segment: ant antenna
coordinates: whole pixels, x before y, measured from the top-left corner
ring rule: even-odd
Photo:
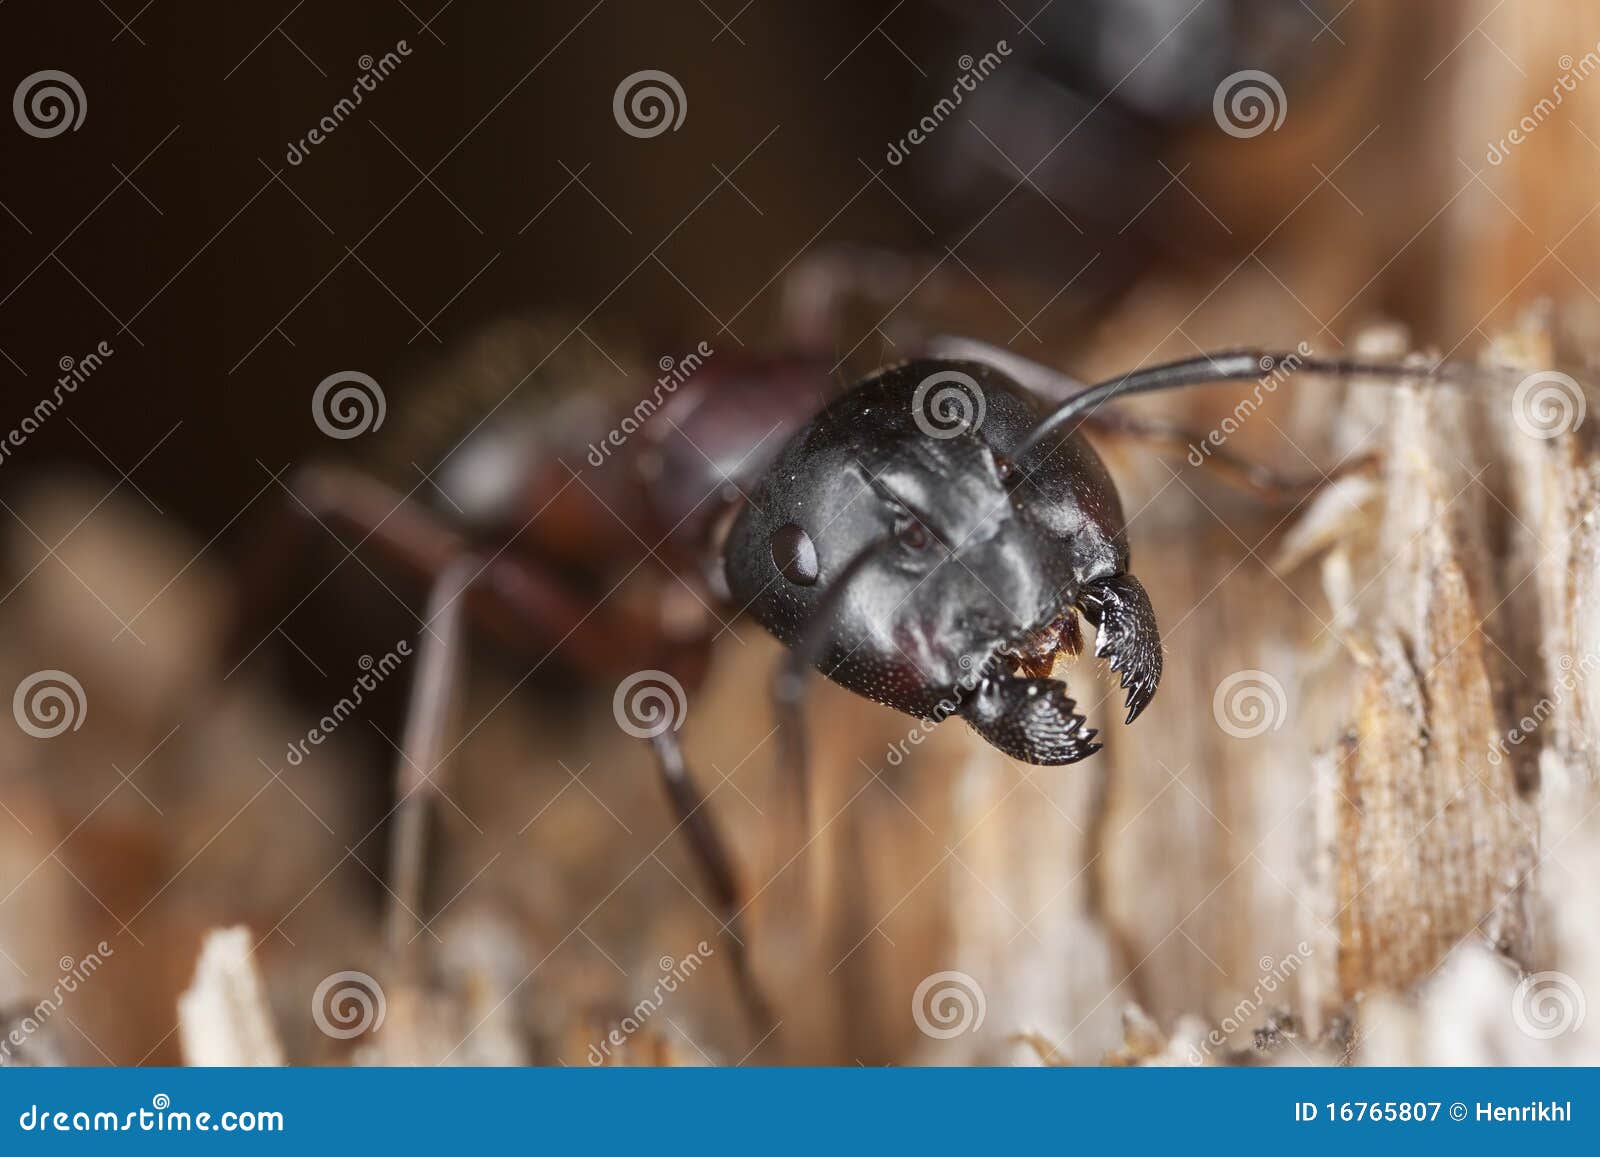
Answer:
[[[1074,419],[1085,416],[1109,402],[1127,395],[1164,391],[1220,382],[1252,380],[1266,374],[1303,372],[1328,376],[1368,376],[1392,379],[1427,379],[1454,384],[1471,384],[1485,379],[1484,369],[1452,363],[1417,365],[1306,357],[1296,352],[1241,349],[1156,365],[1092,385],[1069,398],[1036,424],[1012,453],[1019,462],[1041,442]]]

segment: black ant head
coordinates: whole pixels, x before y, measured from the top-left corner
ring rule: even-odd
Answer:
[[[731,531],[724,557],[732,599],[790,647],[805,642],[819,671],[853,691],[923,719],[965,711],[981,689],[1009,677],[1019,663],[1047,669],[1058,645],[1076,637],[1075,607],[1086,584],[1125,568],[1121,505],[1098,456],[1077,436],[1061,436],[1017,463],[1010,454],[1041,418],[1037,403],[1021,386],[993,367],[975,361],[907,362],[873,375],[839,398],[791,438],[755,489]],[[1072,702],[1056,695],[1065,726]],[[1080,717],[1068,734],[1082,738]]]
[[[984,362],[956,358],[912,361],[872,375],[791,438],[731,529],[724,560],[731,595],[800,656],[851,690],[923,718],[940,718],[957,711],[991,743],[1017,758],[1044,764],[1073,762],[1098,749],[1062,683],[1046,676],[1061,649],[1076,650],[1078,610],[1097,628],[1096,653],[1121,674],[1130,723],[1152,699],[1162,672],[1161,643],[1153,611],[1142,585],[1129,573],[1123,511],[1104,465],[1075,429],[1098,408],[1121,397],[1259,377],[1265,373],[1475,386],[1495,376],[1469,366],[1370,363],[1313,357],[1303,348],[1292,353],[1239,349],[1140,369],[1075,392],[1047,413],[1016,381]],[[942,338],[945,350],[977,344]]]

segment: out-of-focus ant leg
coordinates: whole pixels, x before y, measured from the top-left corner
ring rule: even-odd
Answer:
[[[1213,470],[1218,478],[1242,490],[1247,490],[1265,502],[1277,505],[1291,505],[1303,501],[1334,480],[1375,469],[1377,456],[1367,455],[1347,460],[1325,476],[1290,476],[1216,445],[1207,445],[1207,435],[1157,420],[1132,417],[1124,413],[1103,410],[1084,418],[1084,425],[1091,435],[1111,439],[1121,438],[1146,442],[1172,453],[1180,453],[1193,465],[1196,452],[1201,456],[1200,464]]]
[[[891,539],[878,539],[863,547],[845,563],[803,625],[793,645],[779,662],[772,684],[773,709],[778,729],[779,769],[794,794],[799,821],[796,854],[810,839],[814,829],[811,811],[811,774],[804,708],[807,694],[807,676],[822,658],[837,608],[847,595],[852,581],[891,543]]]
[[[689,841],[712,897],[714,912],[721,925],[741,1001],[758,1033],[768,1033],[777,1023],[764,994],[753,973],[742,933],[742,892],[730,854],[706,799],[689,775],[676,732],[669,728],[649,739],[662,783],[679,826]]]
[[[778,730],[776,739],[781,777],[787,784],[792,796],[801,831],[809,835],[811,828],[811,795],[809,753],[805,729],[804,703],[806,692],[806,668],[790,661],[792,651],[779,662],[771,687],[772,706]]]
[[[781,333],[793,345],[837,360],[851,378],[893,361],[918,355],[918,346],[934,332],[949,327],[1011,330],[1019,320],[994,295],[1007,299],[1051,296],[1054,321],[1049,332],[1032,330],[1030,321],[1017,332],[1042,335],[1055,346],[1066,339],[1063,330],[1085,326],[1114,284],[1096,274],[1065,287],[1017,269],[983,268],[981,279],[962,262],[925,252],[909,252],[856,244],[830,244],[808,251],[781,281],[777,320]]]
[[[395,900],[390,909],[387,933],[391,951],[397,960],[411,961],[410,947],[422,928],[423,883],[428,821],[433,796],[439,789],[434,779],[447,738],[464,651],[464,595],[482,567],[481,559],[465,556],[447,565],[435,583],[427,605],[417,665],[413,679],[395,779],[397,794],[389,873]]]
[[[278,510],[250,564],[244,568],[242,610],[227,656],[230,675],[281,625],[283,593],[323,530],[338,539],[353,538],[347,549],[366,547],[392,576],[397,574],[413,591],[427,591],[448,566],[472,549],[466,538],[423,504],[360,472],[333,467],[303,467],[289,483],[290,497]],[[563,659],[601,678],[636,668],[666,668],[696,680],[703,670],[702,647],[666,639],[656,625],[612,601],[597,610],[552,571],[513,547],[486,555],[466,597],[474,624],[499,647],[522,661],[544,662],[558,647]]]
[[[307,551],[316,524],[369,545],[390,569],[431,590],[402,750],[398,809],[391,865],[398,902],[389,920],[390,942],[398,947],[414,938],[421,897],[428,805],[435,790],[429,780],[443,744],[468,618],[479,631],[520,658],[541,664],[556,652],[594,678],[614,678],[620,670],[656,667],[683,673],[691,688],[700,680],[707,660],[708,642],[664,639],[658,627],[612,602],[586,608],[580,595],[526,553],[512,549],[487,556],[473,550],[465,538],[424,507],[365,474],[320,466],[298,471],[290,488],[293,499],[267,537],[260,566],[248,570],[253,597],[246,596],[246,611],[255,617],[237,630],[236,666],[270,634],[283,581]],[[674,735],[669,732],[651,744],[667,799],[709,888],[725,932],[742,1001],[763,1032],[775,1022],[751,972],[738,925],[743,906],[732,860],[704,797],[689,776]]]
[[[1300,502],[1334,480],[1373,469],[1377,458],[1365,455],[1342,464],[1325,477],[1291,477],[1216,445],[1208,445],[1208,435],[1187,430],[1175,424],[1102,408],[1080,419],[1091,437],[1144,441],[1169,452],[1180,453],[1192,463],[1195,451],[1201,455],[1201,465],[1211,468],[1219,478],[1270,503],[1288,505]],[[1053,406],[1086,389],[1085,384],[1059,371],[1005,349],[971,339],[943,336],[930,340],[929,351],[942,358],[981,360],[998,367]]]

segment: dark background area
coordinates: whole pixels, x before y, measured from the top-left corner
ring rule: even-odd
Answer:
[[[352,367],[374,375],[399,407],[422,368],[486,320],[548,307],[641,331],[664,345],[730,328],[744,344],[763,340],[787,263],[809,247],[842,239],[957,253],[970,266],[1075,270],[1092,247],[1111,250],[1078,289],[1114,287],[1153,253],[1179,262],[1212,259],[1241,245],[1189,197],[1165,196],[1129,230],[1125,218],[1170,183],[1159,163],[1196,119],[1210,127],[1210,89],[1239,59],[1295,58],[1298,84],[1339,62],[1331,36],[1305,53],[1319,20],[1302,4],[1050,4],[1031,20],[1005,4],[847,3],[722,5],[614,1],[520,5],[456,2],[434,12],[395,0],[343,4],[53,3],[12,0],[1,13],[0,60],[7,83],[45,66],[70,72],[87,90],[83,127],[49,140],[0,133],[3,396],[18,417],[50,386],[57,361],[110,341],[112,363],[72,400],[73,422],[53,421],[0,471],[0,494],[26,472],[70,459],[97,470],[132,469],[139,487],[208,537],[225,525],[285,462],[342,451],[316,434],[306,398],[328,372]],[[1025,58],[1030,103],[988,116],[987,140],[954,121],[904,167],[885,166],[884,150],[947,92],[961,53],[983,53],[1003,38]],[[621,77],[645,67],[672,72],[688,94],[683,128],[646,141],[623,135],[612,118],[611,95]],[[303,164],[289,165],[284,155],[353,85],[363,53],[379,57],[403,39],[413,52]],[[1015,305],[1045,327],[1076,309],[1071,296]],[[1066,130],[1073,134],[1020,189],[1007,155],[1029,169]],[[1126,68],[1153,53],[1136,81],[1116,85]]]
[[[121,467],[130,467],[178,421],[183,425],[138,471],[138,483],[199,527],[219,528],[266,479],[259,466],[331,449],[312,424],[308,393],[329,371],[356,366],[388,384],[485,319],[547,305],[628,321],[667,333],[718,324],[659,263],[639,259],[682,222],[657,255],[724,319],[737,310],[864,180],[855,156],[875,157],[912,70],[886,46],[867,45],[824,82],[867,13],[863,5],[806,5],[784,20],[767,11],[716,40],[717,19],[694,3],[454,4],[418,20],[400,3],[214,6],[161,0],[126,28],[97,4],[12,3],[0,53],[7,79],[49,65],[81,78],[89,101],[83,129],[48,141],[3,134],[5,301],[0,311],[5,393],[21,416],[52,382],[58,357],[80,357],[104,339],[117,351],[105,371],[73,401],[71,416]],[[652,141],[627,138],[612,120],[610,93],[622,76],[645,66],[672,70],[691,96],[684,130]],[[354,84],[362,54],[382,55],[405,39],[413,53],[305,163],[290,167],[284,153]],[[41,431],[5,474],[66,458],[105,467],[83,436],[61,421]],[[894,238],[917,226],[881,192],[858,198],[835,224],[841,231]],[[766,213],[765,219],[718,180],[777,128],[734,179]],[[749,50],[748,38],[781,38],[783,52]],[[824,122],[814,115],[819,100],[852,113]],[[620,223],[569,177],[569,170],[612,209]]]

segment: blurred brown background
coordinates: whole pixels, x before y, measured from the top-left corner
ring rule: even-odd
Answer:
[[[283,466],[313,460],[363,462],[364,447],[320,435],[308,400],[328,373],[357,368],[381,381],[393,416],[474,373],[474,341],[497,321],[554,313],[592,333],[629,333],[647,362],[695,344],[782,351],[798,340],[786,306],[848,245],[903,261],[814,343],[846,375],[939,328],[969,332],[1087,377],[1205,349],[1270,341],[1338,352],[1373,323],[1400,322],[1380,352],[1425,347],[1467,361],[1514,326],[1539,330],[1530,359],[1588,363],[1593,324],[1600,84],[1585,76],[1502,162],[1487,155],[1600,41],[1600,17],[1588,5],[1211,0],[1118,4],[673,2],[243,4],[12,1],[0,9],[0,74],[9,89],[43,68],[70,73],[88,101],[82,128],[42,140],[5,122],[0,133],[0,431],[20,424],[71,359],[109,342],[113,356],[0,466],[9,545],[0,614],[8,676],[59,667],[82,677],[91,707],[87,727],[52,742],[5,737],[0,994],[28,1003],[104,936],[116,949],[106,983],[86,987],[60,1048],[85,1063],[178,1060],[174,1005],[206,927],[249,923],[290,1060],[347,1059],[304,1020],[309,991],[339,967],[380,972],[385,829],[404,681],[385,686],[365,719],[299,769],[283,768],[283,746],[348,688],[357,658],[392,646],[415,622],[363,567],[339,567],[229,687],[220,682],[220,638]],[[1321,646],[1322,588],[1303,572],[1291,598],[1260,561],[1283,519],[1199,480],[1180,485],[1148,450],[1109,447],[1170,648],[1164,719],[1068,774],[1007,766],[950,725],[905,768],[888,774],[882,756],[909,721],[827,690],[818,694],[824,806],[849,812],[805,862],[819,924],[779,884],[755,911],[756,953],[792,1023],[783,1058],[837,1063],[1010,1058],[1027,1029],[1083,1062],[1124,1045],[1122,1007],[1136,1000],[1166,1032],[1185,1013],[1215,1022],[1290,945],[1331,853],[1308,790],[1355,707],[1344,682],[1265,753],[1217,738],[1209,712],[1217,679],[1282,645],[1287,671]],[[388,1059],[569,1060],[707,930],[680,847],[634,875],[669,827],[642,752],[609,726],[609,689],[532,688],[493,712],[520,672],[475,668],[465,719],[487,723],[450,767],[460,806],[442,809],[432,901],[463,924],[431,950],[431,986],[391,983]],[[758,685],[777,650],[751,626],[727,642],[688,733],[695,763],[743,786],[716,801],[757,890],[782,830]],[[1397,975],[1333,960],[1293,1008],[1327,1049],[1333,1008],[1422,981],[1502,896],[1471,886],[1444,932]],[[1357,448],[1348,414],[1284,397],[1236,445],[1281,469],[1307,472]],[[930,1042],[904,1010],[921,977],[960,966],[984,981],[991,1020],[978,1041]],[[657,1032],[675,1059],[737,1061],[755,1047],[720,988],[705,984]],[[687,95],[683,127],[646,140],[620,131],[611,100],[621,79],[644,68],[670,72]],[[1220,130],[1212,100],[1223,79],[1246,68],[1280,79],[1288,111],[1281,129],[1242,138]],[[966,67],[1004,39],[1013,54],[900,166],[885,158]],[[363,71],[403,39],[411,53],[302,164],[284,157]],[[1523,510],[1499,457],[1479,499],[1490,551],[1507,551]],[[1524,633],[1494,688],[1503,725],[1544,689]],[[1543,586],[1503,566],[1470,619]],[[1220,393],[1157,409],[1205,428],[1232,408]],[[1527,824],[1538,803],[1497,780],[1493,794]],[[1492,451],[1462,440],[1450,467],[1486,465]],[[1533,935],[1500,951],[1536,966]],[[592,765],[593,798],[568,782]],[[338,551],[289,595],[305,595]]]

